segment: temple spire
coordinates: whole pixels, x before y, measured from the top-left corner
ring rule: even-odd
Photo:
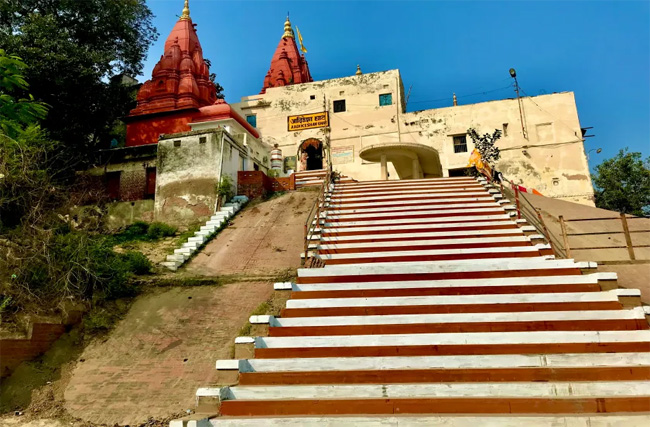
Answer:
[[[191,19],[190,16],[189,4],[189,0],[185,0],[184,3],[184,7],[182,13],[182,14],[180,17],[181,20],[187,20]]]
[[[287,18],[284,25],[284,33],[282,37],[285,38],[294,38],[294,34],[293,32],[291,23],[289,19],[289,15],[287,15]]]

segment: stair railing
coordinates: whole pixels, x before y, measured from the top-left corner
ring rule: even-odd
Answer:
[[[517,218],[521,220],[522,216],[528,223],[536,228],[545,238],[550,245],[552,250],[556,257],[567,258],[567,255],[563,248],[558,236],[551,233],[547,227],[542,214],[540,210],[533,206],[531,202],[525,197],[525,193],[519,191],[519,186],[500,175],[500,191],[505,197],[514,202],[516,206]],[[504,185],[503,182],[505,182],[510,185]]]
[[[320,218],[321,214],[325,209],[326,200],[333,177],[331,166],[329,164],[317,197],[311,208],[304,225],[304,255],[302,259],[302,265],[308,268],[319,268],[324,266],[323,261],[311,255],[309,248],[310,238],[314,233],[316,228],[320,226]]]

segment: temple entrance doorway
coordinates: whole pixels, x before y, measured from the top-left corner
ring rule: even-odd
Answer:
[[[311,138],[306,140],[301,144],[300,149],[299,157],[301,160],[301,170],[318,170],[323,169],[323,145],[321,141],[315,138]]]

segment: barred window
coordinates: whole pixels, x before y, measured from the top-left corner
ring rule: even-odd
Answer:
[[[454,153],[463,153],[468,151],[467,144],[466,135],[461,135],[457,136],[454,136],[453,139]]]

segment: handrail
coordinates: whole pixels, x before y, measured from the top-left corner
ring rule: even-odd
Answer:
[[[310,257],[309,245],[310,237],[313,233],[315,228],[320,225],[320,215],[326,202],[326,195],[328,194],[330,185],[332,180],[332,172],[331,165],[328,164],[327,171],[317,197],[311,208],[304,225],[304,256],[302,262],[303,265],[309,268],[322,267],[323,263],[315,257]]]
[[[554,254],[559,257],[568,258],[566,252],[562,250],[563,246],[561,245],[558,237],[549,231],[543,218],[541,211],[537,208],[526,198],[524,194],[518,190],[518,186],[500,175],[502,180],[510,184],[510,188],[501,184],[501,191],[504,196],[511,200],[515,200],[517,211],[517,216],[519,220],[523,214],[525,219],[539,231],[542,233],[550,245]],[[507,193],[510,193],[509,197]]]
[[[627,249],[630,260],[635,261],[637,256],[634,252],[634,248],[641,248],[650,247],[650,245],[633,244],[631,238],[631,233],[650,232],[650,230],[629,230],[627,221],[637,219],[645,219],[641,217],[628,217],[624,214],[620,214],[620,217],[590,218],[586,218],[564,219],[563,215],[557,218],[560,225],[561,237],[550,232],[546,226],[540,209],[537,208],[526,198],[525,193],[520,192],[517,185],[506,179],[500,174],[501,181],[507,182],[511,188],[500,183],[502,194],[510,199],[515,201],[517,210],[517,217],[524,216],[526,220],[542,232],[548,242],[556,255],[565,258],[571,258],[571,251],[582,250],[617,249]],[[605,246],[583,247],[570,247],[569,236],[590,236],[603,235],[605,234],[622,234],[625,236],[626,246]],[[574,233],[568,233],[566,225],[567,222],[602,221],[604,220],[620,220],[622,224],[622,231],[617,231]],[[556,218],[549,214],[554,219]]]
[[[559,217],[565,248],[569,257],[572,251],[581,250],[621,249],[627,249],[630,260],[634,261],[637,259],[633,248],[641,248],[650,247],[650,245],[634,245],[631,238],[631,233],[650,232],[650,230],[629,230],[628,220],[635,219],[645,219],[640,217],[628,217],[622,212],[619,217],[595,218],[564,219],[563,215]],[[623,234],[626,242],[626,246],[609,246],[579,247],[571,247],[569,241],[569,236],[589,236],[604,235],[607,234]],[[576,233],[568,233],[566,225],[567,222],[587,221],[602,221],[605,220],[621,220],[622,231],[607,231]]]

